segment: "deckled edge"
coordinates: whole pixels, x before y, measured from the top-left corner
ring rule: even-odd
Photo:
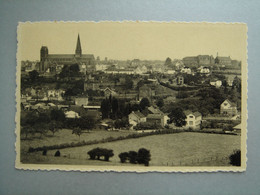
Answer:
[[[199,22],[171,21],[130,21],[128,20],[118,21],[58,21],[44,21],[32,22],[28,21],[24,22],[18,22],[17,29],[17,42],[16,65],[16,90],[15,94],[16,100],[16,110],[15,121],[16,125],[15,132],[16,137],[15,148],[16,153],[15,168],[21,170],[44,171],[53,171],[57,170],[62,171],[68,171],[91,172],[115,172],[148,173],[154,172],[155,173],[181,173],[204,172],[208,172],[212,173],[219,172],[242,172],[246,171],[247,163],[247,130],[248,112],[247,108],[248,90],[248,28],[246,23],[242,22],[209,22],[203,21]],[[208,24],[235,25],[237,24],[246,26],[246,54],[245,65],[241,67],[242,87],[241,110],[244,109],[245,110],[242,116],[241,126],[245,131],[241,132],[241,167],[202,167],[160,167],[154,166],[150,167],[146,167],[116,166],[106,166],[105,168],[100,166],[72,165],[61,165],[31,164],[22,164],[20,161],[20,110],[21,112],[20,103],[21,73],[20,51],[19,44],[21,41],[21,37],[20,31],[21,25],[28,24],[37,24],[39,23],[134,23],[151,23],[172,24],[170,23],[179,24]]]

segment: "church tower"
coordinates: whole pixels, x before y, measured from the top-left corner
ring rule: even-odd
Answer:
[[[82,53],[80,39],[79,33],[78,36],[76,48],[75,53],[75,57],[81,57]]]

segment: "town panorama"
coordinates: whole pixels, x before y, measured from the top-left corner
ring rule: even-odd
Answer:
[[[105,56],[95,56],[95,54],[84,54],[85,48],[81,48],[81,41],[85,39],[79,35],[75,39],[75,54],[52,54],[47,45],[39,48],[40,57],[38,61],[25,60],[21,61],[20,118],[20,161],[24,164],[59,164],[113,166],[240,166],[241,128],[241,61],[224,55],[204,53],[193,56],[185,56],[181,59],[173,59],[169,56],[164,60],[147,60],[133,59],[125,60],[109,59]]]

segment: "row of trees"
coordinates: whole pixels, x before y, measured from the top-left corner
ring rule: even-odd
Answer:
[[[121,163],[126,163],[124,162],[128,161],[133,164],[144,164],[145,166],[149,166],[149,161],[151,160],[151,156],[150,151],[144,148],[141,148],[137,151],[139,152],[134,151],[124,152],[119,154],[119,156]]]
[[[131,104],[125,100],[118,100],[117,98],[110,96],[110,97],[103,100],[101,104],[101,108],[102,116],[103,119],[107,118],[116,119],[121,119],[128,116],[132,111],[136,111],[139,110],[141,111],[145,109],[146,107],[150,106],[150,102],[149,101],[147,98],[143,98],[140,102],[139,104]]]
[[[73,134],[77,135],[80,140],[80,136],[83,132],[83,130],[89,130],[94,128],[95,126],[95,122],[96,122],[94,118],[89,116],[88,117],[83,115],[81,118],[70,119],[66,119],[63,111],[56,109],[52,109],[49,113],[45,113],[31,112],[21,115],[21,133],[25,135],[25,139],[27,139],[29,134],[33,135],[38,134],[40,134],[40,138],[44,135],[49,131],[51,131],[53,136],[57,132],[61,129],[64,128],[68,128],[73,129],[72,134]]]

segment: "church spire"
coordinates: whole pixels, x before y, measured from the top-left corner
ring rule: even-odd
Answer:
[[[82,52],[81,48],[80,37],[78,33],[78,36],[76,48],[75,53],[76,57],[81,57]]]

